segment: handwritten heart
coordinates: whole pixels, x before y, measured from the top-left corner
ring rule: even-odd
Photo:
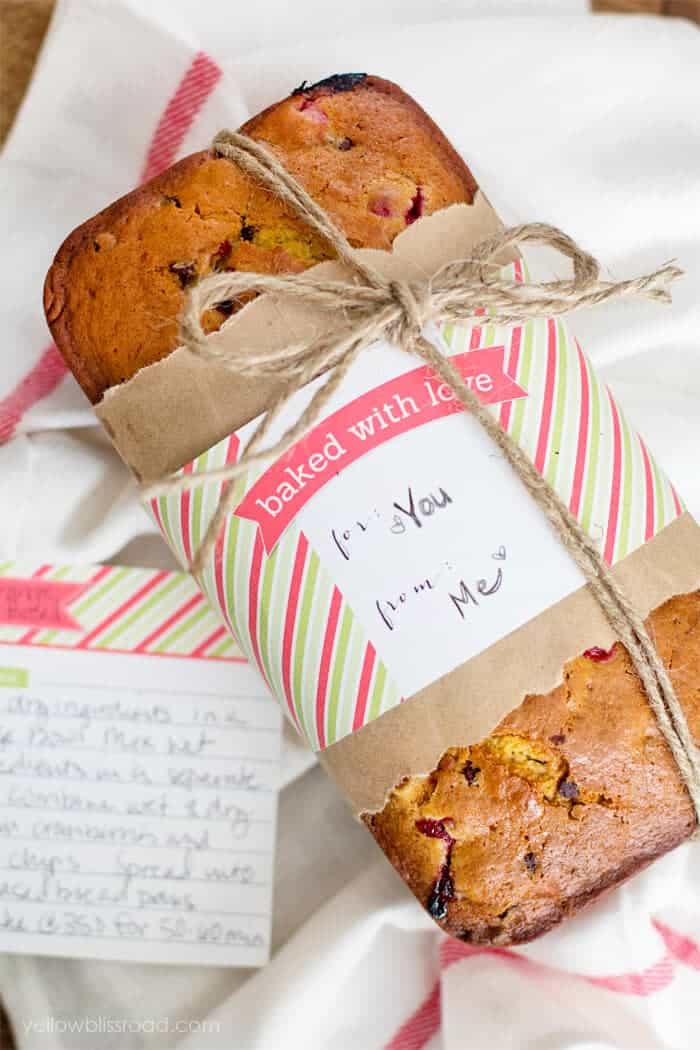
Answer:
[[[506,559],[506,547],[502,545],[491,555],[493,559],[501,561]]]

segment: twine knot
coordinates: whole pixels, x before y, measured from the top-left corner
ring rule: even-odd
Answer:
[[[342,232],[267,148],[239,133],[223,131],[214,139],[213,151],[228,158],[265,187],[329,244],[348,273],[343,279],[330,280],[311,271],[294,276],[231,272],[209,274],[190,290],[181,321],[182,343],[198,356],[221,363],[242,376],[280,379],[284,388],[271,405],[237,462],[216,470],[173,476],[145,488],[146,499],[219,481],[223,484],[219,504],[190,568],[194,576],[200,574],[237,499],[236,486],[228,483],[281,456],[318,420],[360,353],[385,338],[419,358],[449,387],[458,403],[480,424],[519,477],[586,578],[592,594],[627,651],[689,795],[700,826],[700,758],[666,668],[655,649],[643,621],[600,556],[599,549],[555,491],[469,387],[450,359],[422,335],[427,322],[512,325],[543,317],[551,317],[613,299],[637,295],[669,302],[668,285],[683,273],[670,262],[651,273],[626,281],[611,282],[601,279],[599,263],[559,229],[537,222],[505,229],[474,246],[469,258],[448,263],[423,281],[389,280],[353,250]],[[251,353],[208,338],[202,329],[201,316],[208,307],[251,293],[266,293],[321,309],[328,317],[322,334],[277,351]],[[545,245],[571,261],[574,276],[545,282],[517,283],[503,276],[498,257],[527,243]],[[324,376],[306,408],[277,441],[264,445],[273,423],[292,396],[320,374]]]
[[[410,345],[418,339],[429,317],[427,289],[425,285],[412,284],[406,281],[393,280],[388,283],[388,291],[398,312],[398,316],[395,322],[387,328],[387,337],[390,342],[395,342],[402,346]]]

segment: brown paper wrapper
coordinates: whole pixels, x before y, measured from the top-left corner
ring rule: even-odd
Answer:
[[[429,773],[447,748],[475,743],[486,735],[529,694],[546,693],[560,683],[563,665],[592,645],[609,647],[616,638],[588,587],[582,588],[389,712],[326,749],[321,758],[358,813],[381,810],[389,791],[405,776]],[[152,481],[181,467],[263,411],[278,391],[276,383],[242,378],[219,364],[204,363],[182,347],[165,359],[145,369],[127,383],[108,391],[96,412],[123,458],[141,480]],[[500,222],[486,200],[479,193],[473,205],[457,205],[416,222],[396,239],[392,253],[361,251],[379,269],[398,278],[431,273],[443,264],[465,256],[476,242],[500,229]],[[700,587],[700,530],[687,513],[613,568],[614,572],[643,617],[671,596]],[[277,347],[317,334],[327,322],[322,313],[266,295],[252,303],[211,338],[250,352]],[[314,271],[332,277],[343,273],[339,263],[321,263]]]

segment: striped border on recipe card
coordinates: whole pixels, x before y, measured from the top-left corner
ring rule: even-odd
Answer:
[[[40,628],[0,624],[0,644],[101,652],[240,661],[244,658],[222,621],[188,574],[111,566],[55,566],[22,562],[0,563],[0,589],[4,578],[83,584],[80,593],[65,607],[82,630]]]

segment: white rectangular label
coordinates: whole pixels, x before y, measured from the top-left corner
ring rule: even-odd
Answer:
[[[280,711],[252,669],[240,662],[81,651],[2,645],[0,684],[0,944],[3,951],[168,963],[257,966],[268,958],[280,736]]]
[[[299,511],[296,523],[333,577],[405,698],[414,694],[585,583],[583,577],[552,532],[544,516],[487,435],[474,420],[459,412],[406,432],[376,448],[340,472]],[[377,356],[362,359],[342,392],[346,400],[377,383]],[[394,354],[397,367],[405,366],[403,356],[388,350],[382,356],[383,373]]]
[[[301,525],[325,564],[330,565],[343,594],[355,611],[404,696],[412,695],[577,588],[583,581],[561,547],[554,544],[547,523],[488,440],[469,420],[453,417],[432,425],[428,433],[403,437],[402,447],[387,445],[377,455],[375,470],[349,470],[342,483],[321,493],[300,513]],[[467,428],[471,428],[469,474],[454,458],[445,457],[445,448]]]

